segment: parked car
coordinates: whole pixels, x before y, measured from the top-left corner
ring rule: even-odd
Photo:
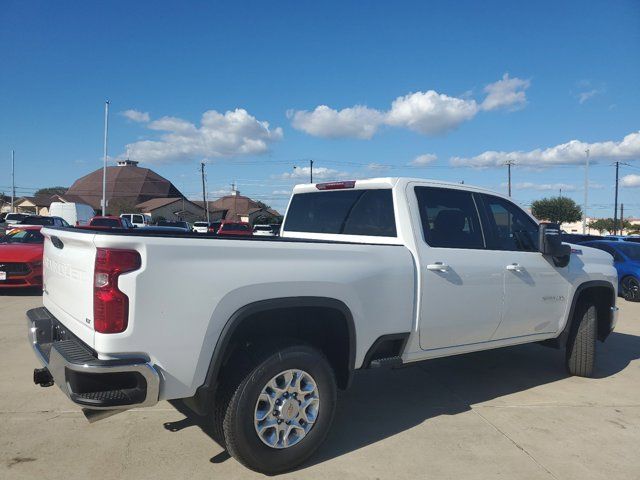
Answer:
[[[217,232],[218,235],[248,236],[253,236],[253,232],[249,223],[245,222],[223,221],[221,225]]]
[[[94,216],[89,222],[89,227],[93,228],[122,229],[130,229],[134,227],[129,221],[126,217],[108,216]]]
[[[195,221],[193,225],[193,231],[199,233],[208,233],[209,231],[210,223],[205,221]]]
[[[64,220],[63,218],[55,216],[51,216],[29,215],[22,219],[17,225],[45,226],[64,227],[70,227],[69,223]]]
[[[133,225],[137,227],[145,227],[152,224],[151,216],[147,214],[137,213],[124,213],[120,215],[121,218],[125,218]]]
[[[271,225],[263,225],[257,224],[259,225],[254,225],[253,230],[253,235],[256,236],[273,236],[275,235],[273,231],[273,229]]]
[[[604,239],[603,237],[598,235],[586,234],[577,234],[561,232],[561,237],[562,241],[569,243],[582,243],[587,241],[598,240]]]
[[[20,226],[13,228],[0,238],[0,288],[18,288],[42,286],[42,279],[43,246],[44,238],[40,231],[42,227],[36,226]]]
[[[619,287],[618,291],[623,298],[630,301],[640,301],[640,245],[631,242],[612,240],[614,241],[596,241],[586,242],[581,245],[584,245],[606,251],[613,256],[614,264],[618,274]]]
[[[147,238],[140,228],[117,234],[86,230],[45,229],[44,307],[28,311],[30,343],[45,368],[34,371],[34,382],[44,386],[54,383],[93,420],[130,408],[152,406],[160,400],[183,399],[186,405],[209,419],[212,429],[231,455],[248,467],[271,475],[290,469],[308,459],[327,436],[335,410],[337,389],[347,389],[357,369],[395,367],[428,359],[539,341],[565,350],[564,363],[569,374],[590,377],[595,373],[596,339],[604,341],[616,325],[617,273],[609,254],[593,248],[562,244],[557,225],[542,225],[506,196],[461,184],[411,179],[386,178],[296,186],[279,236],[262,239],[171,234]]]
[[[88,225],[90,220],[95,214],[94,208],[86,204],[69,202],[52,202],[49,209],[49,214],[52,216],[57,216],[62,218],[69,224],[73,226],[83,226]]]
[[[175,229],[179,229],[186,232],[191,232],[192,230],[190,225],[185,221],[158,221],[156,225],[158,227],[170,227]]]
[[[16,224],[20,223],[23,219],[29,216],[30,215],[19,213],[7,213],[5,217],[4,216],[4,221],[9,225]]]

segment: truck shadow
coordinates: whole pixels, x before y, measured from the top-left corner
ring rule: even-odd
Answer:
[[[26,296],[42,296],[42,287],[15,288],[8,288],[0,286],[0,297],[5,296],[25,297]]]
[[[531,344],[426,361],[395,370],[367,370],[356,373],[351,389],[340,393],[332,429],[327,439],[317,452],[302,468],[314,465],[362,448],[409,429],[439,415],[456,415],[470,410],[472,405],[490,401],[501,404],[501,398],[555,382],[569,377],[564,368],[564,351],[551,349],[535,344]],[[613,332],[605,344],[599,343],[598,362],[594,381],[611,376],[625,369],[631,361],[640,358],[640,337]],[[171,402],[187,418],[174,422],[166,423],[164,428],[176,432],[188,426],[197,426],[216,441],[209,420],[194,414],[181,402]],[[211,463],[219,463],[229,457],[224,451],[212,458]]]

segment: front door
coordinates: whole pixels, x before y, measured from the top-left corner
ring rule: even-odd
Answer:
[[[563,322],[569,298],[571,284],[565,277],[569,268],[556,267],[552,258],[542,255],[538,250],[538,225],[533,219],[515,204],[503,198],[491,195],[481,194],[479,200],[484,206],[488,225],[485,229],[488,237],[489,247],[503,253],[502,260],[505,290],[505,297],[501,323],[493,336],[493,340],[556,332]]]
[[[500,258],[501,252],[487,250],[474,194],[463,189],[421,186],[417,184],[409,184],[408,198],[415,199],[414,207],[418,210],[421,230],[415,233],[421,237],[416,239],[419,261],[420,288],[421,292],[419,318],[420,347],[429,350],[480,343],[489,340],[499,324],[503,298],[503,274]]]

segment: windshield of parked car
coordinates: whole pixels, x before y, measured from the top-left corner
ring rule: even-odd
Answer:
[[[620,242],[620,244],[615,247],[619,249],[619,251],[629,259],[633,261],[640,261],[640,245],[632,243],[628,243]]]
[[[194,227],[208,227],[208,223],[206,222],[195,222],[194,225]]]
[[[27,217],[29,215],[24,214],[14,213],[8,213],[5,218],[5,220],[10,221],[8,220],[19,221]]]
[[[261,231],[268,232],[272,232],[272,228],[270,226],[266,225],[257,225],[255,226],[254,227],[254,231]]]
[[[249,225],[245,224],[237,223],[227,223],[222,225],[221,230],[224,231],[248,231],[250,230]]]
[[[99,219],[93,219],[90,224],[90,226],[104,227],[115,228],[120,228],[121,224],[119,220],[117,219],[101,218],[97,218]]]
[[[2,237],[0,237],[0,243],[12,243],[35,244],[42,244],[44,241],[44,236],[37,230],[13,230],[9,232],[9,233]]]
[[[31,225],[54,226],[54,218],[50,217],[27,216],[19,224]]]

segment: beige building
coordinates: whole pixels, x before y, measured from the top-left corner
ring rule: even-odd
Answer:
[[[180,220],[192,222],[206,218],[206,211],[200,206],[182,197],[175,197],[171,198],[154,198],[136,205],[136,207],[142,213],[149,214],[153,218],[162,217],[168,221],[175,221]]]
[[[562,228],[565,232],[569,233],[573,233],[582,234],[583,230],[582,221],[577,222],[569,223],[562,223]],[[611,234],[613,232],[601,232],[592,228],[587,227],[585,233],[591,235]],[[632,231],[640,230],[640,218],[626,218],[625,220],[629,222],[633,225],[637,225],[637,228]],[[587,226],[590,222],[598,220],[597,218],[587,217]],[[623,235],[630,233],[630,231],[625,230],[620,233]]]
[[[239,191],[235,190],[232,194],[220,198],[214,201],[207,202],[209,205],[210,217],[212,221],[218,219],[230,221],[239,221],[251,223],[252,225],[258,223],[270,223],[281,218],[280,213],[273,209],[267,207],[248,197],[241,195]],[[204,202],[200,202],[196,201],[197,205],[204,206]]]

